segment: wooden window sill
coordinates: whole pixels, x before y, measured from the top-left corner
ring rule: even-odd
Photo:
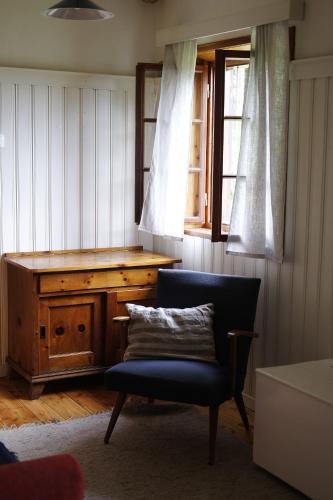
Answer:
[[[208,228],[203,228],[199,227],[197,228],[189,228],[184,230],[184,234],[189,236],[193,236],[211,240],[212,234],[212,230]],[[227,233],[223,233],[221,236],[221,240],[219,240],[224,242],[227,241]]]

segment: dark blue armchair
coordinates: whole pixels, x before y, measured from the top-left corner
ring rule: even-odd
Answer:
[[[252,337],[256,336],[253,331],[260,280],[255,278],[240,277],[179,270],[160,270],[158,274],[157,289],[157,307],[173,307],[180,308],[191,307],[207,303],[214,303],[214,330],[216,353],[218,364],[187,360],[171,359],[162,359],[132,360],[115,365],[105,372],[105,383],[108,388],[119,393],[111,417],[104,441],[108,443],[120,412],[128,394],[140,395],[153,399],[186,403],[209,407],[209,463],[213,465],[215,458],[215,449],[219,407],[224,401],[234,398],[245,426],[248,430],[249,426],[242,395]],[[129,317],[114,318],[121,323],[126,333]]]

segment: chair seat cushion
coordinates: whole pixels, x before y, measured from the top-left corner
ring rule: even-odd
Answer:
[[[217,405],[228,399],[228,383],[227,370],[219,365],[205,362],[188,360],[174,360],[157,359],[153,360],[131,360],[117,364],[105,372],[105,384],[111,390],[169,401],[174,401],[204,406]]]

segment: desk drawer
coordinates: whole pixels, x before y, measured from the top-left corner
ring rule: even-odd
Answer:
[[[118,287],[124,286],[151,285],[155,284],[157,280],[157,274],[158,270],[155,268],[143,268],[139,269],[127,269],[104,271],[90,271],[82,272],[60,273],[40,275],[39,288],[40,293],[60,292],[64,291],[83,290]]]

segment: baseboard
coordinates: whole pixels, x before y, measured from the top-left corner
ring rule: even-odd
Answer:
[[[243,398],[245,406],[250,409],[254,411],[255,407],[255,399],[254,397],[249,395],[245,393],[243,393]]]
[[[0,365],[0,377],[5,377],[7,374],[7,366],[5,363],[4,365]]]

